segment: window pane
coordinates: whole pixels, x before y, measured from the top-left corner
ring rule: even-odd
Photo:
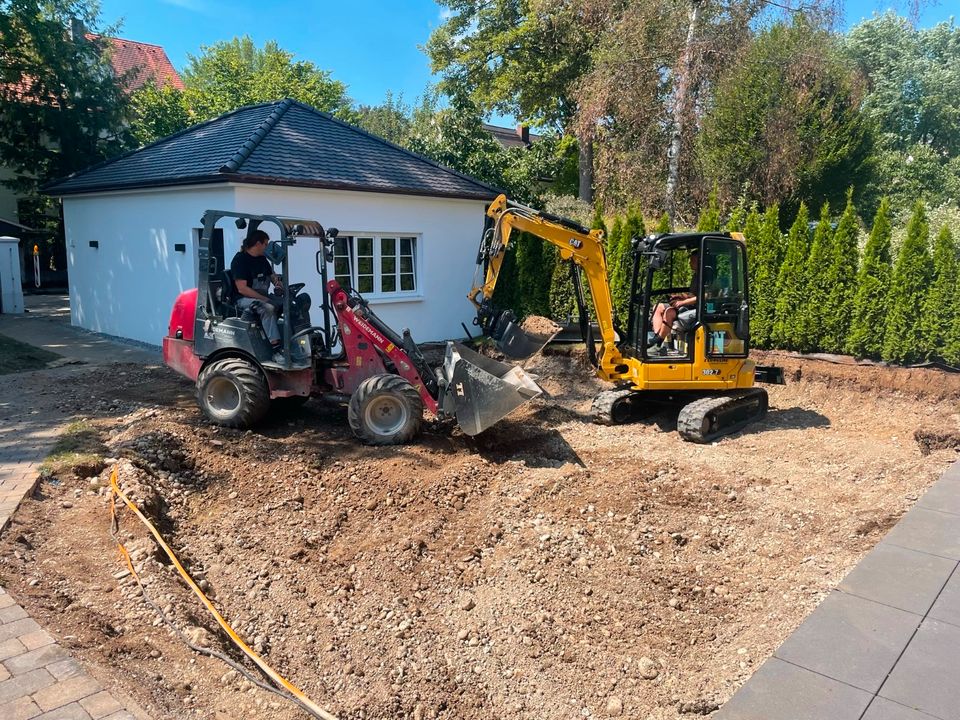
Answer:
[[[389,275],[383,275],[381,278],[381,292],[396,292],[396,277],[393,273]]]
[[[406,255],[413,255],[413,250],[414,238],[401,238],[400,245],[401,254]]]
[[[334,272],[335,276],[345,275],[349,276],[350,272],[350,266],[348,258],[344,257],[335,257],[334,264]]]
[[[413,274],[401,274],[400,278],[401,284],[401,291],[411,291],[415,290],[414,278]]]
[[[400,272],[413,274],[413,260],[409,257],[405,257],[401,256],[400,261]]]
[[[357,271],[358,275],[373,275],[373,259],[374,258],[360,255],[357,260]]]
[[[391,256],[381,256],[381,272],[385,275],[389,274],[391,275],[396,273],[396,258]]]
[[[373,276],[362,275],[358,277],[357,290],[361,293],[373,293]]]
[[[357,248],[357,253],[358,257],[364,256],[368,256],[372,257],[373,253],[373,238],[367,237],[360,238],[357,238],[356,242]]]
[[[396,238],[381,238],[381,256],[396,256]]]

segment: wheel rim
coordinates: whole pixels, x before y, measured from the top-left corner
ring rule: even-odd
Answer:
[[[229,415],[239,410],[241,403],[241,397],[240,390],[234,382],[224,377],[214,377],[207,383],[206,396],[208,406],[219,415]]]
[[[373,399],[368,403],[364,413],[364,418],[367,426],[378,435],[385,436],[391,435],[399,431],[406,424],[408,417],[408,411],[406,405],[397,398],[390,395],[383,395]]]

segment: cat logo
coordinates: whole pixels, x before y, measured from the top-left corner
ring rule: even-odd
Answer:
[[[463,383],[457,383],[456,386],[456,391],[458,396],[460,397],[464,397],[465,395]]]
[[[573,248],[579,249],[583,247],[583,242],[576,238],[570,238],[569,243]]]

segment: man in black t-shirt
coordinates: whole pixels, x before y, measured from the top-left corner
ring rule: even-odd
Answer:
[[[275,351],[280,351],[281,339],[277,319],[277,308],[268,296],[270,285],[282,290],[282,283],[279,277],[275,274],[271,265],[264,255],[270,238],[263,230],[255,230],[244,239],[243,248],[232,260],[230,269],[234,279],[237,293],[241,296],[237,304],[240,309],[252,308],[259,315],[263,328]]]

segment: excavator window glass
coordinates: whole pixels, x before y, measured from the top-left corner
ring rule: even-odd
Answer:
[[[705,238],[704,243],[703,258],[701,266],[702,280],[702,303],[701,320],[705,326],[707,342],[706,353],[708,357],[744,357],[747,353],[747,341],[736,333],[741,313],[745,312],[747,297],[744,248],[740,243],[728,240]]]

